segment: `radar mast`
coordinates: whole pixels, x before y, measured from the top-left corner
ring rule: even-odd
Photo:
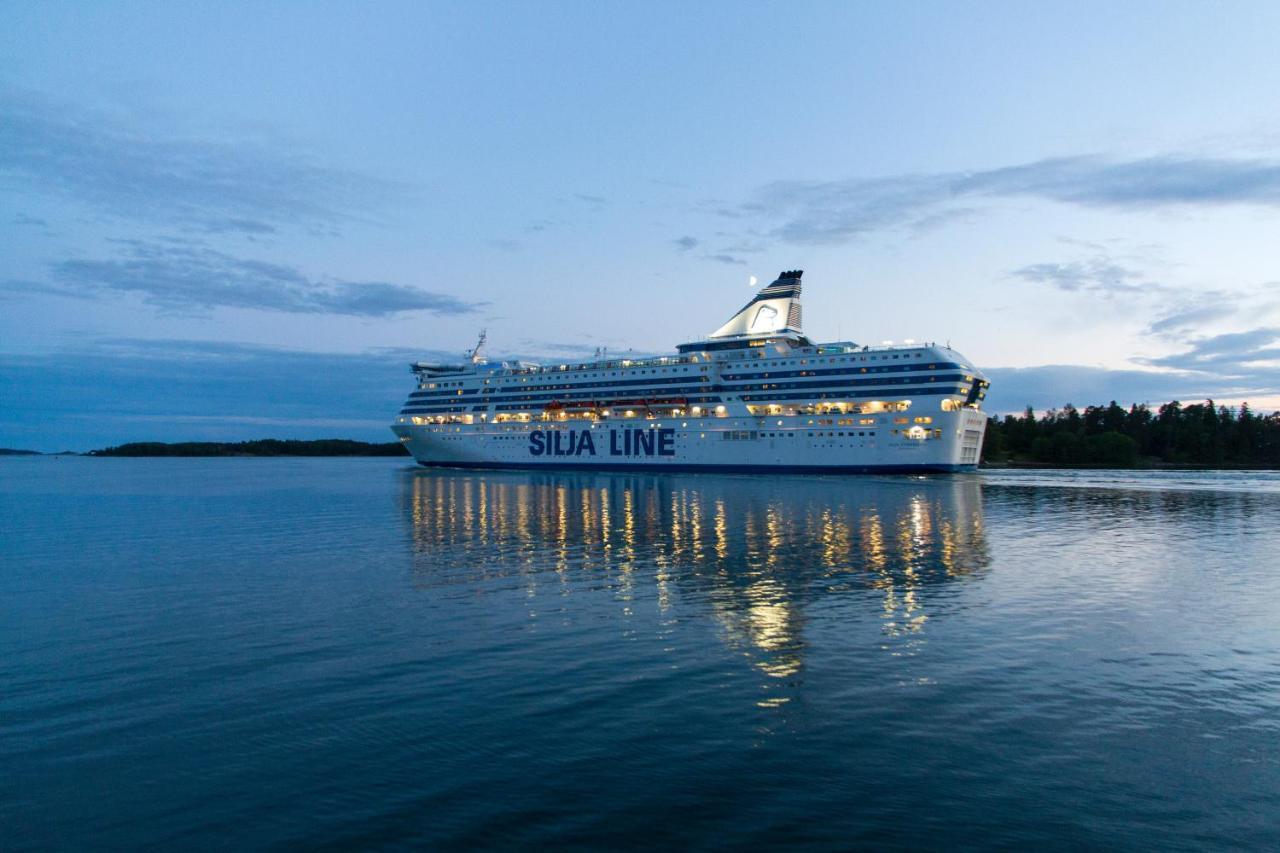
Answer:
[[[466,353],[467,357],[472,364],[483,364],[487,363],[487,358],[482,351],[487,339],[487,329],[482,329],[479,335],[476,345]]]

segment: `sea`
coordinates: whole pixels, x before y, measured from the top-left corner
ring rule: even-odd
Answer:
[[[781,849],[1280,849],[1280,474],[1006,471],[948,476],[780,476],[424,470],[399,459],[132,459],[41,457],[0,459],[0,850]]]

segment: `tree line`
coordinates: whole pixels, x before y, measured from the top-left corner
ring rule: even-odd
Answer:
[[[236,456],[407,456],[407,451],[400,442],[372,443],[342,439],[292,440],[265,439],[240,442],[185,442],[179,443],[137,442],[91,451],[90,456],[137,457],[174,456],[181,457]]]
[[[1153,411],[1143,403],[1125,409],[1113,401],[1108,406],[1089,406],[1082,411],[1069,404],[1037,416],[1030,406],[1021,416],[991,417],[984,441],[983,460],[995,463],[1137,467],[1148,465],[1261,468],[1280,468],[1280,411],[1265,415],[1254,414],[1246,403],[1237,408],[1217,405],[1211,400],[1185,406],[1174,400]]]

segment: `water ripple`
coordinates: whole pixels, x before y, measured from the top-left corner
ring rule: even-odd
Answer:
[[[6,849],[207,846],[370,848],[421,846],[799,847],[1276,847],[1280,786],[1280,577],[1274,567],[1280,516],[1280,479],[1271,473],[997,472],[950,478],[817,478],[422,472],[395,460],[56,460],[0,460],[0,842]]]

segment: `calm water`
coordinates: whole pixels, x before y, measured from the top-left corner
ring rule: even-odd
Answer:
[[[925,479],[423,472],[396,460],[132,460],[0,459],[0,848],[394,847],[409,846],[827,847],[1276,848],[1280,845],[1280,479],[1274,475],[1006,474]]]

